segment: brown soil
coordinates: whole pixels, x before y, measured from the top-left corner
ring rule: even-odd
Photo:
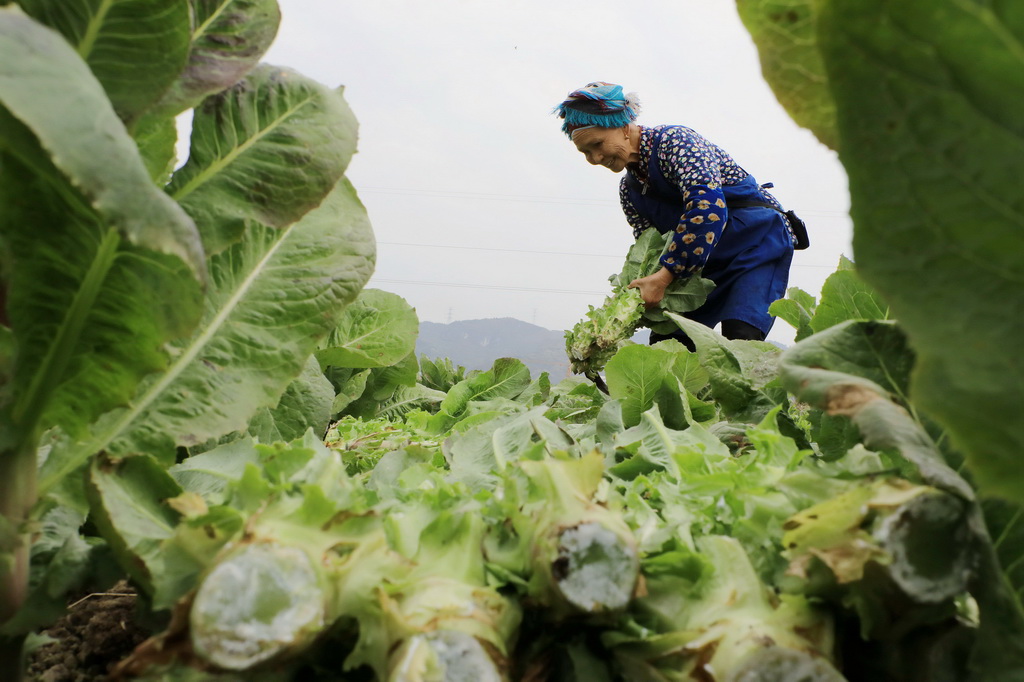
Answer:
[[[147,635],[134,621],[136,595],[134,590],[122,581],[107,592],[87,595],[69,606],[68,613],[42,634],[57,641],[41,646],[30,658],[28,679],[38,682],[88,682],[105,680],[111,667],[130,653]]]

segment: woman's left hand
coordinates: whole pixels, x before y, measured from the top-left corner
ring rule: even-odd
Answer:
[[[630,282],[628,288],[638,288],[646,308],[651,308],[659,304],[663,298],[667,287],[673,280],[673,275],[669,269],[662,267],[659,271],[645,277],[636,279]]]

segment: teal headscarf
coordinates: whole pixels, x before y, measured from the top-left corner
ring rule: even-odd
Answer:
[[[639,113],[639,104],[634,93],[624,94],[622,86],[603,82],[592,82],[581,88],[569,93],[564,101],[554,108],[554,113],[564,120],[562,130],[570,139],[575,130],[594,126],[606,128],[618,128],[636,120]]]

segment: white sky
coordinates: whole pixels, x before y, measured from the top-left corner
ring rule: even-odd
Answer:
[[[615,82],[640,95],[642,124],[685,124],[721,146],[761,182],[775,182],[774,194],[807,221],[813,246],[796,255],[789,283],[816,295],[843,253],[850,255],[851,228],[846,177],[836,155],[789,119],[763,80],[754,45],[739,20],[732,0],[429,0],[280,0],[283,16],[279,36],[264,61],[297,70],[331,87],[345,85],[345,95],[360,122],[359,151],[347,172],[367,208],[379,246],[377,267],[370,286],[398,293],[416,308],[421,320],[437,322],[511,316],[552,329],[568,329],[609,292],[608,276],[618,271],[632,238],[617,201],[618,175],[588,164],[563,135],[551,110],[570,91],[595,79]],[[790,344],[794,331],[780,320],[768,338]]]

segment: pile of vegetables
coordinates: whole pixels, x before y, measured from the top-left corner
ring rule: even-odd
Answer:
[[[1007,681],[1024,679],[1024,521],[1019,431],[1021,372],[1016,356],[1022,316],[1006,314],[1020,295],[1017,196],[978,203],[971,177],[1017,178],[1020,122],[999,98],[1024,87],[1005,37],[1024,39],[1023,14],[948,0],[828,0],[812,3],[739,2],[778,93],[805,93],[794,114],[839,148],[851,178],[859,263],[842,262],[817,297],[795,289],[771,311],[798,329],[794,347],[730,340],[665,309],[647,322],[685,330],[697,351],[670,340],[651,346],[627,343],[642,313],[623,287],[656,259],[660,244],[638,245],[614,285],[618,300],[567,339],[578,370],[604,373],[607,395],[586,379],[533,376],[520,360],[502,357],[486,372],[415,356],[416,313],[394,294],[365,288],[375,258],[370,224],[344,173],[355,146],[356,124],[340,93],[286,69],[257,64],[279,21],[275,0],[112,2],[68,12],[65,0],[23,0],[0,9],[0,679],[20,679],[24,657],[75,596],[127,577],[139,595],[139,619],[153,635],[116,667],[115,677],[160,680],[836,680]],[[191,109],[195,118],[189,160],[176,171],[174,117]],[[966,261],[986,268],[982,294],[956,278]],[[967,209],[986,232],[960,240]],[[972,130],[970,154],[957,147],[963,129]],[[772,58],[802,67],[771,71]]]

